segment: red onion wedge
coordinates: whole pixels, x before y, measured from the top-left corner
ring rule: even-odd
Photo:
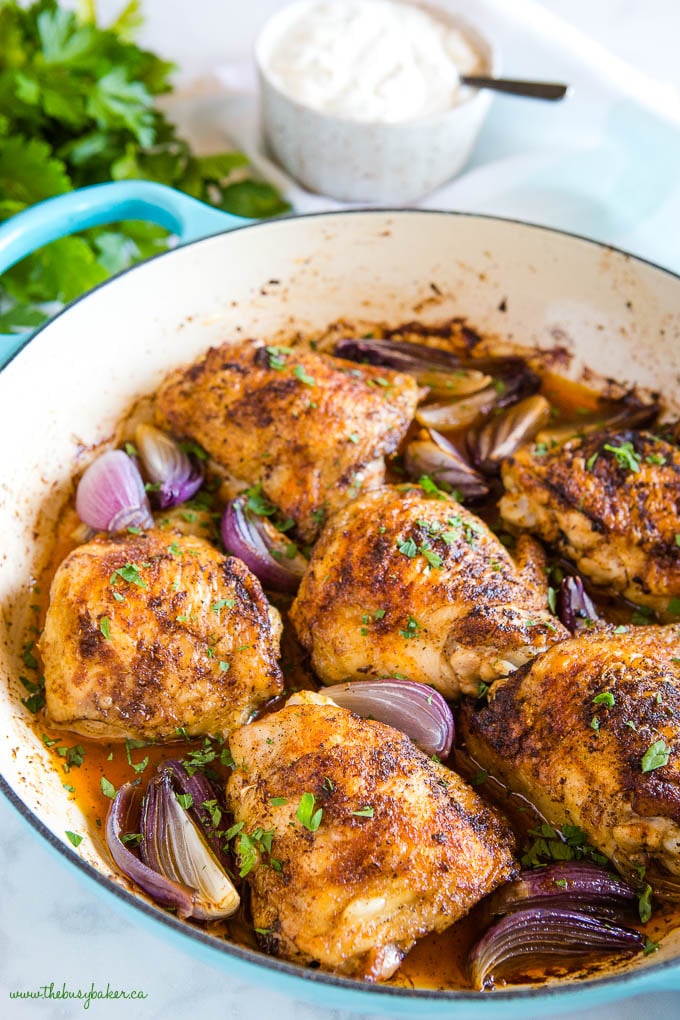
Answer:
[[[485,496],[489,492],[489,487],[481,475],[470,466],[453,444],[434,429],[420,431],[418,436],[407,445],[404,456],[404,466],[408,477],[416,481],[424,475],[428,476],[440,487],[456,491],[463,498],[473,499]]]
[[[129,527],[152,528],[154,523],[141,475],[134,461],[122,450],[111,450],[102,454],[86,469],[79,482],[76,493],[76,511],[83,522],[96,530],[118,531]]]
[[[472,949],[469,960],[470,973],[474,987],[479,990],[493,987],[496,979],[513,976],[521,978],[538,965],[575,963],[590,955],[608,955],[612,953],[634,954],[644,949],[645,939],[640,932],[598,917],[572,910],[543,906],[516,911],[505,916],[488,930]]]
[[[241,559],[258,578],[267,590],[295,593],[308,563],[290,540],[264,517],[251,514],[247,508],[248,496],[242,495],[230,501],[225,508],[221,523],[221,536],[227,552]]]
[[[557,614],[562,623],[574,634],[582,630],[591,628],[600,618],[592,601],[585,590],[582,580],[575,576],[567,576],[562,581],[557,593]]]
[[[160,905],[175,909],[180,917],[207,920],[223,918],[234,913],[241,902],[238,893],[226,872],[228,861],[221,849],[215,847],[216,835],[212,830],[209,817],[202,805],[207,802],[217,804],[217,793],[204,775],[189,776],[181,763],[172,760],[160,766],[158,774],[151,779],[141,801],[141,810],[135,810],[135,787],[126,783],[118,792],[107,817],[106,832],[107,845],[118,867]],[[130,831],[139,833],[139,857],[125,845],[125,835]]]
[[[490,389],[493,394],[495,406],[502,407],[537,391],[540,386],[540,378],[521,358],[514,356],[504,357],[462,358],[451,351],[423,344],[385,339],[361,338],[344,338],[335,343],[334,354],[338,357],[358,362],[387,367],[414,375],[422,385],[428,385],[428,374],[437,394],[454,396],[472,393],[483,389],[489,381],[484,376],[494,377]],[[461,381],[456,392],[455,378]],[[444,373],[449,373],[449,380],[445,379]]]
[[[154,487],[151,492],[159,508],[166,509],[185,502],[194,496],[204,481],[204,472],[201,466],[185,452],[173,438],[151,425],[140,424],[135,431],[135,440],[146,475]]]
[[[184,884],[173,881],[149,867],[124,844],[123,838],[126,834],[138,832],[139,812],[135,806],[137,788],[128,783],[120,787],[108,813],[105,832],[107,845],[115,863],[123,873],[140,887],[159,905],[177,911],[178,916],[185,918],[193,916],[195,892]]]
[[[638,894],[624,879],[589,861],[570,861],[522,871],[518,879],[505,884],[492,894],[486,902],[489,910],[494,914],[501,915],[542,905],[599,914],[620,921],[628,909],[637,907]]]
[[[454,738],[454,721],[451,709],[440,693],[428,686],[414,681],[389,679],[370,681],[354,681],[325,688],[323,693],[329,696],[339,705],[361,716],[374,718],[404,732],[425,753],[444,759],[450,754]]]
[[[519,447],[533,438],[541,427],[549,421],[551,416],[550,405],[544,397],[538,394],[534,394],[514,404],[492,418],[481,427],[471,443],[474,460],[481,471],[487,474],[495,474],[499,472],[503,461],[515,453]]]

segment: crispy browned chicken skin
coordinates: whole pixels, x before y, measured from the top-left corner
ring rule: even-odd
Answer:
[[[525,446],[503,465],[503,481],[507,492],[500,502],[500,513],[509,524],[531,531],[552,544],[575,563],[579,571],[595,583],[664,613],[671,598],[680,596],[680,548],[676,540],[680,529],[680,449],[647,433],[604,431],[571,440],[545,453],[541,447]]]
[[[227,785],[227,802],[246,834],[266,833],[271,841],[269,854],[261,837],[252,841],[263,850],[249,874],[254,928],[266,931],[259,939],[269,952],[300,963],[313,963],[343,974],[375,980],[390,977],[416,939],[432,931],[442,931],[468,912],[477,901],[514,873],[512,838],[506,826],[462,779],[418,750],[407,737],[388,726],[360,718],[318,694],[303,692],[292,697],[283,709],[237,731],[229,742],[237,766]],[[312,813],[322,811],[315,832],[301,823],[297,811],[304,795],[314,794]]]
[[[519,539],[515,560],[482,521],[452,499],[430,499],[419,486],[403,487],[385,486],[358,499],[330,519],[315,547],[290,615],[300,641],[311,654],[312,668],[325,683],[398,674],[433,686],[450,698],[462,691],[476,694],[480,680],[490,681],[509,672],[569,633],[548,610],[547,580],[542,550],[530,537]]]
[[[282,692],[283,679],[277,662],[281,624],[277,610],[269,606],[258,581],[239,559],[227,558],[203,539],[155,529],[138,536],[125,533],[97,537],[73,551],[60,565],[53,580],[40,650],[44,662],[47,714],[51,722],[84,735],[105,738],[175,739],[180,726],[190,735],[224,734],[245,723],[257,706]]]
[[[460,724],[470,753],[484,768],[530,800],[553,826],[576,825],[586,831],[590,843],[628,872],[632,864],[659,865],[680,876],[680,637],[677,626],[648,626],[617,633],[611,628],[564,641],[492,688],[487,708],[467,702],[460,713]]]
[[[413,378],[387,369],[359,365],[302,349],[277,348],[252,340],[240,344],[228,343],[212,349],[196,363],[171,377],[160,389],[157,400],[158,421],[176,435],[189,437],[201,444],[217,464],[244,487],[260,483],[266,496],[296,523],[302,541],[313,541],[325,516],[353,498],[363,488],[382,484],[384,477],[383,455],[395,451],[415,412],[418,389]]]

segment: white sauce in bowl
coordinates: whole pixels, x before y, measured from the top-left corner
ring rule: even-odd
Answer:
[[[448,110],[465,98],[465,90],[461,91],[459,75],[483,71],[483,60],[462,31],[425,9],[395,0],[328,0],[305,10],[283,29],[272,45],[266,63],[266,73],[279,90],[307,107],[348,120],[378,123],[393,123],[421,118]]]

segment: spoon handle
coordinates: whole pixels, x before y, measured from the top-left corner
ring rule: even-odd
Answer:
[[[472,87],[483,88],[514,95],[554,101],[563,99],[569,91],[569,86],[564,84],[496,78],[485,76],[462,75],[460,79],[461,83]]]

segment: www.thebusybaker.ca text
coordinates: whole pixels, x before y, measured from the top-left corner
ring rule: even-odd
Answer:
[[[138,990],[132,990],[114,989],[107,983],[106,989],[96,988],[93,982],[90,989],[69,989],[64,981],[61,987],[57,987],[53,981],[34,990],[16,991],[9,991],[10,999],[81,1000],[84,1009],[88,1009],[92,1001],[116,999],[140,1000],[148,998],[148,993]]]

